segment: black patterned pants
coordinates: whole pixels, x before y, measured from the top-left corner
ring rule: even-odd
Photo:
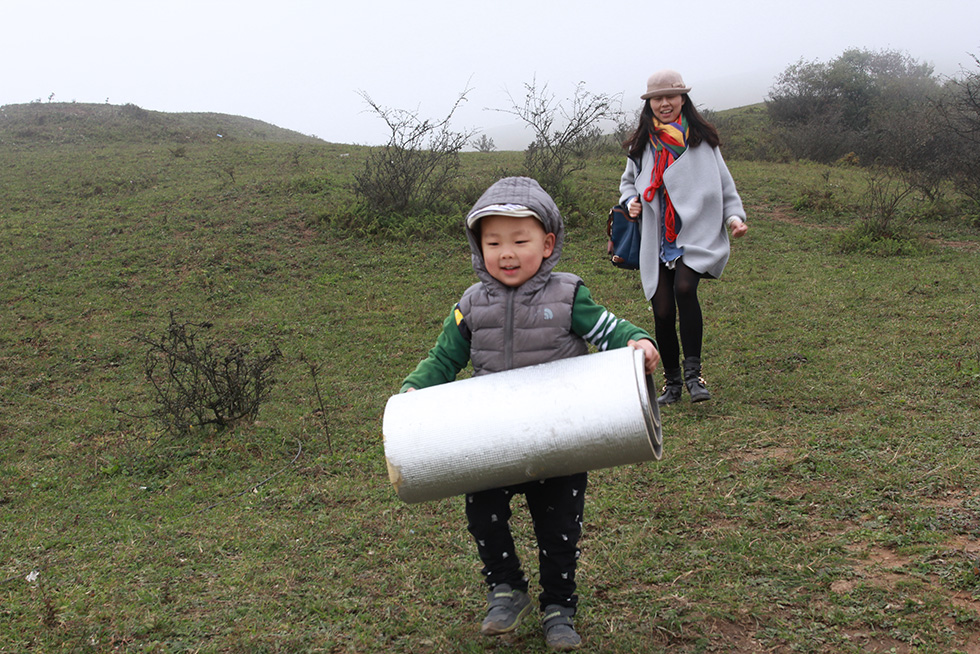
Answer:
[[[507,584],[516,589],[527,591],[528,581],[516,551],[509,524],[512,513],[510,503],[514,495],[524,495],[532,519],[539,552],[539,571],[542,590],[539,599],[541,608],[553,604],[574,608],[577,604],[575,573],[579,554],[578,543],[582,530],[587,472],[469,494],[466,495],[466,514],[468,521],[468,529],[476,541],[486,581],[491,590],[498,584]]]

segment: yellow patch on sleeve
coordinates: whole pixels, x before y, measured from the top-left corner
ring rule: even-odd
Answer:
[[[454,311],[454,316],[456,325],[459,326],[464,319],[463,314],[457,306]]]

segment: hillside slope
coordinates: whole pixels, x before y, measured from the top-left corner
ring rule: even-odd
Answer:
[[[132,104],[121,105],[76,103],[33,103],[0,106],[0,145],[20,145],[25,146],[91,143],[138,143],[171,144],[208,142],[216,139],[289,143],[323,143],[319,139],[253,119],[218,113],[167,113],[147,110]]]

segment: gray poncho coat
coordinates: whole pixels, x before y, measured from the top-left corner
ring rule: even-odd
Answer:
[[[684,249],[683,262],[693,270],[707,277],[717,278],[721,276],[730,254],[729,238],[725,222],[728,217],[735,216],[745,220],[745,211],[731,175],[718,148],[702,144],[689,148],[668,167],[664,174],[664,182],[681,224],[676,244]],[[638,170],[634,161],[629,160],[620,181],[620,202],[624,204],[634,197],[639,197],[642,204],[640,262],[641,281],[646,299],[651,300],[657,288],[660,267],[661,221],[659,196],[651,204],[642,199],[643,191],[649,186],[655,160],[653,147],[647,144]]]

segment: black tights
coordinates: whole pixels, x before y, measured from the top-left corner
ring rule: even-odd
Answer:
[[[669,269],[661,261],[657,289],[651,301],[655,320],[655,334],[664,369],[679,369],[680,349],[682,344],[685,357],[701,357],[703,331],[703,319],[697,293],[700,275],[685,265],[682,260],[678,260],[674,270]],[[680,345],[674,328],[679,314]]]

